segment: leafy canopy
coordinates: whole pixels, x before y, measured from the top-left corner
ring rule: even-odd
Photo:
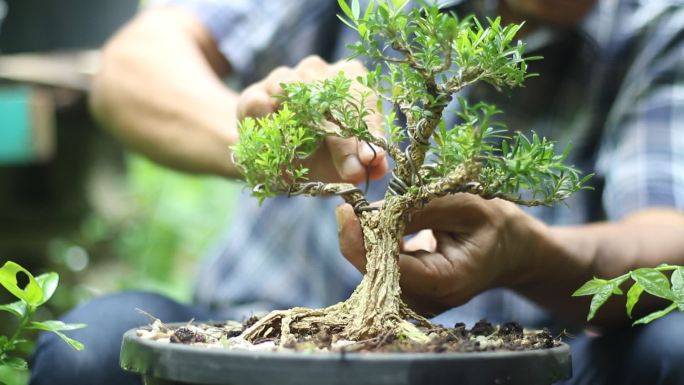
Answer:
[[[538,59],[524,56],[525,44],[515,38],[522,25],[502,25],[500,18],[486,20],[485,25],[473,17],[460,18],[453,14],[443,12],[433,3],[410,9],[407,1],[372,0],[363,11],[357,1],[337,0],[341,10],[340,20],[358,32],[359,41],[349,46],[353,57],[363,56],[374,60],[378,64],[364,76],[349,80],[342,73],[332,79],[309,83],[283,84],[284,94],[281,110],[262,119],[247,118],[239,125],[240,143],[234,147],[235,160],[258,199],[290,192],[295,185],[309,181],[309,170],[301,163],[312,154],[325,136],[355,137],[383,148],[395,159],[395,179],[401,188],[390,191],[396,194],[416,193],[416,187],[432,183],[444,187],[433,195],[467,191],[489,198],[496,197],[528,205],[550,205],[581,189],[591,176],[580,178],[578,170],[565,164],[570,148],[557,155],[553,143],[533,133],[530,138],[518,132],[512,135],[495,118],[499,111],[493,106],[481,102],[472,106],[462,99],[459,123],[454,127],[447,127],[442,115],[446,106],[460,90],[481,81],[500,89],[520,86],[527,77],[527,60]],[[372,113],[365,104],[371,94],[394,105],[394,109],[384,114],[387,139],[374,137],[368,130],[366,119]],[[455,170],[475,170],[464,179],[454,180]],[[403,141],[409,144],[405,150],[399,146]],[[404,124],[400,124],[398,114],[403,115]],[[382,102],[376,108],[382,112]],[[364,87],[353,87],[356,82]]]

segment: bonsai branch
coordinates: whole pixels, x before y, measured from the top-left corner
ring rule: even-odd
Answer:
[[[286,190],[280,189],[272,189],[272,191],[285,195],[289,197],[302,195],[309,196],[323,197],[330,196],[340,196],[348,203],[354,207],[355,212],[374,210],[377,208],[370,206],[362,190],[350,183],[334,183],[312,182],[300,183],[291,184]],[[254,188],[262,188],[259,185]]]
[[[425,203],[435,198],[446,196],[446,195],[470,190],[475,186],[471,183],[467,183],[473,176],[477,176],[478,165],[474,165],[463,164],[452,171],[445,176],[439,179],[421,187],[416,196],[419,201]]]

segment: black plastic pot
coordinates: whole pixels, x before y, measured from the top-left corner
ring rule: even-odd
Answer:
[[[550,349],[515,352],[447,353],[331,353],[251,352],[163,343],[142,339],[136,336],[135,329],[124,334],[120,363],[123,369],[142,375],[146,385],[200,384],[207,385],[364,385],[501,385],[548,385],[571,377],[571,361],[569,348],[566,344]]]

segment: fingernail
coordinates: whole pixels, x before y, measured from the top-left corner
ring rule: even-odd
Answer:
[[[365,158],[371,159],[372,161],[374,156],[376,157],[381,154],[383,150],[375,145],[366,143],[363,143],[362,146],[361,151],[361,155]]]
[[[364,169],[359,160],[356,156],[350,155],[344,159],[342,164],[341,171],[341,176],[345,179],[350,180],[364,172]]]

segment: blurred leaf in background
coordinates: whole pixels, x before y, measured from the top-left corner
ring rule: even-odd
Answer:
[[[191,176],[162,168],[139,156],[131,156],[128,161],[130,190],[138,210],[117,241],[117,254],[127,260],[133,269],[133,274],[122,281],[123,287],[155,290],[180,300],[190,299],[190,287],[194,282],[198,261],[230,221],[234,202],[241,185],[218,178]]]
[[[126,198],[127,202],[114,214],[93,213],[83,224],[78,234],[68,238],[55,239],[50,245],[49,252],[51,261],[78,275],[77,283],[66,296],[65,302],[77,303],[90,297],[112,291],[130,289],[146,290],[164,294],[180,301],[189,301],[199,261],[210,247],[222,230],[230,223],[234,202],[242,185],[222,179],[184,174],[161,167],[142,157],[135,155],[127,155]]]
[[[27,371],[25,371],[14,369],[8,366],[2,366],[0,369],[0,384],[9,385],[24,385],[28,384],[29,380],[30,373]]]

